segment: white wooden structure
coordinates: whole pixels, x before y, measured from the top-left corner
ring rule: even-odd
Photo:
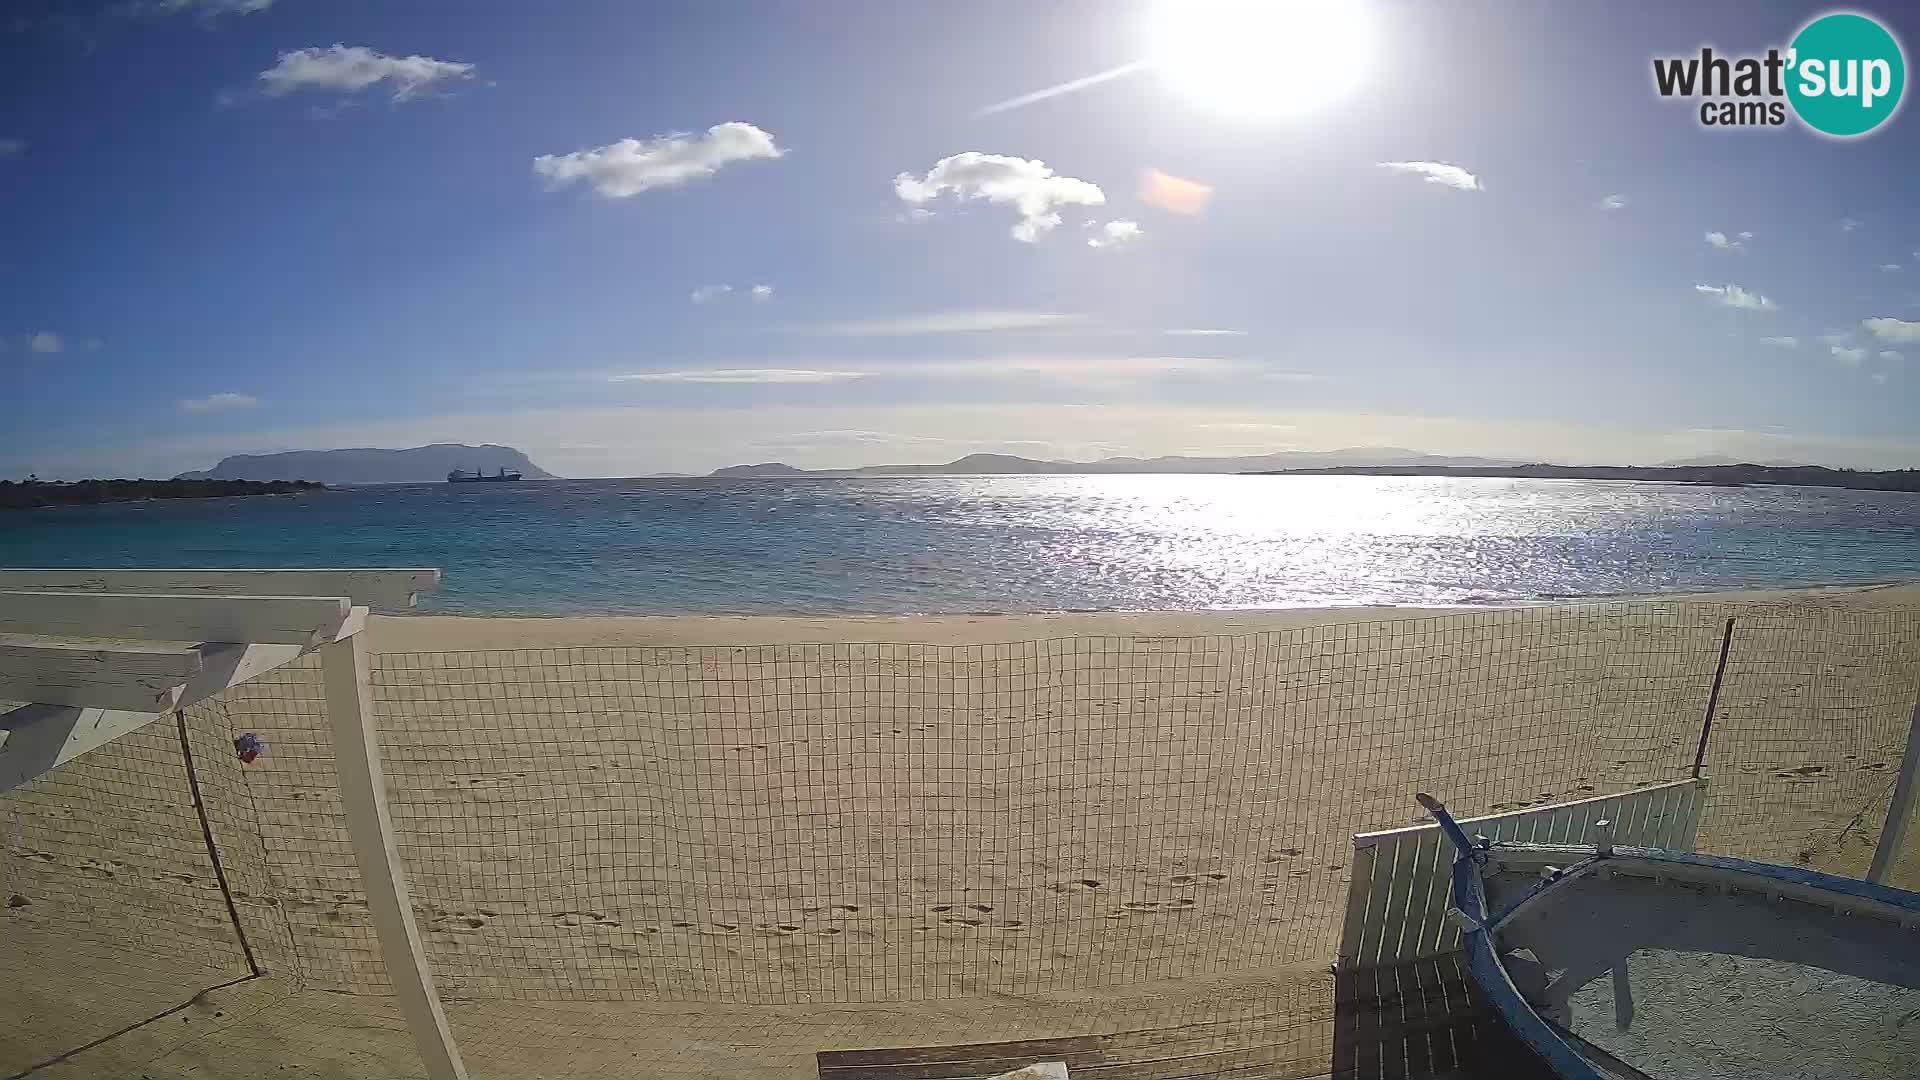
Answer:
[[[1460,947],[1460,929],[1448,917],[1454,848],[1436,822],[1355,835],[1351,877],[1338,959],[1339,968],[1349,971],[1402,964],[1451,953]],[[1704,793],[1704,780],[1691,779],[1602,796],[1461,821],[1462,828],[1498,840],[1548,844],[1592,845],[1604,839],[1594,824],[1608,820],[1612,843],[1692,852]]]
[[[312,652],[319,652],[343,804],[386,968],[429,1073],[436,1080],[466,1077],[424,957],[393,835],[379,753],[365,643],[359,635],[370,611],[411,608],[416,594],[437,587],[439,570],[22,570],[0,570],[0,702],[25,702],[0,714],[0,790],[9,790],[112,740]]]

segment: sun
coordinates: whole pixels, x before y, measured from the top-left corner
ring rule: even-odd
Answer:
[[[1350,0],[1162,0],[1153,8],[1148,25],[1150,66],[1181,95],[1211,110],[1254,119],[1315,112],[1347,96],[1369,74],[1375,49],[1374,18],[1364,4]]]

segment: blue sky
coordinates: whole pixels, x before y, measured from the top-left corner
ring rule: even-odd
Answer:
[[[1863,139],[1835,142],[1798,126],[1718,133],[1651,89],[1651,57],[1782,45],[1822,6],[1364,3],[1366,35],[1328,38],[1316,55],[1371,56],[1347,92],[1325,101],[1221,100],[1154,66],[1019,107],[983,112],[995,103],[1158,56],[1156,5],[1144,3],[541,4],[287,0],[123,0],[110,4],[22,4],[0,19],[0,364],[7,386],[0,475],[168,475],[237,452],[454,440],[510,442],[563,476],[627,475],[776,459],[809,466],[946,460],[981,449],[1063,458],[1387,445],[1569,461],[1652,461],[1703,453],[1920,466],[1920,234],[1913,109]],[[1908,15],[1877,12],[1903,38]]]

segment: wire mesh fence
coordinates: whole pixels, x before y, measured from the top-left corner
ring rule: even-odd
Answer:
[[[1711,697],[1701,848],[1860,874],[1883,819],[1920,679],[1920,615],[1802,606],[1618,603],[1329,625],[1230,637],[1082,637],[987,645],[851,644],[396,653],[376,657],[375,690],[397,839],[435,979],[449,1000],[635,1000],[748,1003],[889,1002],[1062,992],[1331,959],[1339,932],[1352,833],[1418,821],[1411,793],[1431,789],[1462,814],[1499,812],[1690,776]],[[190,806],[178,733],[157,724],[6,796],[8,889],[29,902],[7,912],[8,969],[42,979],[60,949],[85,949],[93,969],[140,980],[149,961],[171,963],[174,981],[246,971],[233,922],[206,875],[213,856],[225,864],[239,930],[263,966],[316,991],[388,993],[341,811],[317,666],[308,660],[238,688],[183,718],[215,844],[210,854]],[[271,745],[251,766],[235,761],[230,739],[251,730]]]

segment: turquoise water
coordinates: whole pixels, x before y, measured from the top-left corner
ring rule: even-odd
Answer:
[[[1344,604],[1487,604],[1572,596],[1920,578],[1920,495],[1818,489],[1697,487],[1603,482],[1428,478],[1201,476],[1052,476],[732,480],[603,480],[345,489],[310,495],[62,508],[0,515],[0,565],[178,567],[441,566],[445,588],[422,606],[466,613],[878,613],[1236,608]]]

